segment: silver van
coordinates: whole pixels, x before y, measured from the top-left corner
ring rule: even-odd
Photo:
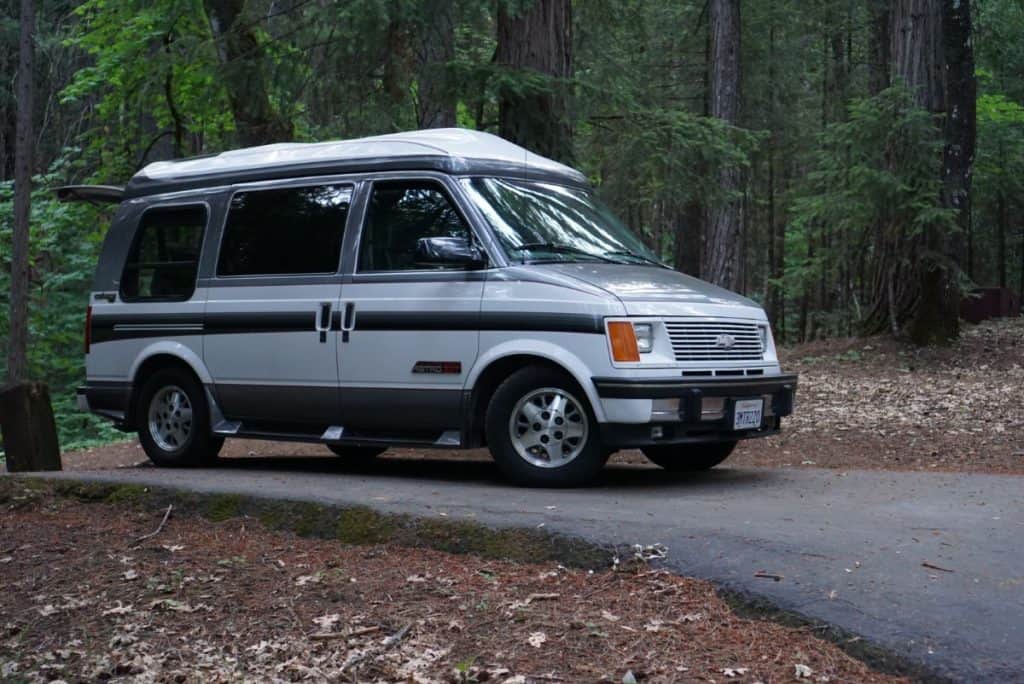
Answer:
[[[86,320],[86,384],[79,389],[79,405],[135,432],[155,465],[192,466],[212,462],[227,437],[318,442],[344,458],[372,458],[392,446],[467,448],[487,446],[503,473],[518,483],[567,486],[590,481],[616,449],[640,448],[651,461],[669,470],[703,470],[724,461],[739,440],[774,434],[792,411],[797,377],[781,372],[766,314],[755,302],[669,269],[597,199],[581,173],[486,133],[440,128],[340,142],[273,145],[145,166],[125,187],[77,186],[61,189],[63,197],[120,202],[100,256]]]

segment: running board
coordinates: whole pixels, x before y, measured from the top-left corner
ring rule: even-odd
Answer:
[[[362,434],[347,430],[342,426],[330,426],[322,432],[286,431],[270,429],[263,429],[257,426],[247,426],[241,422],[222,419],[213,429],[215,435],[268,440],[359,446],[384,446],[434,448],[458,448],[462,446],[461,432],[454,430],[445,431],[432,440],[429,436],[386,435],[378,434]]]

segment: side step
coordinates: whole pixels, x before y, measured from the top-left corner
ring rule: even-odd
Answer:
[[[213,427],[213,433],[222,436],[269,440],[359,446],[402,446],[428,448],[458,448],[462,446],[462,436],[458,430],[448,430],[433,438],[426,435],[420,436],[373,434],[359,433],[347,430],[342,426],[330,426],[321,433],[298,430],[269,429],[254,425],[248,426],[241,422],[222,419]]]

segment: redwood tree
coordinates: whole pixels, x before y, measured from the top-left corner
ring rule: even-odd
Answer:
[[[523,7],[501,1],[498,8],[496,62],[509,70],[500,89],[499,116],[499,135],[537,153],[564,162],[572,162],[572,127],[568,104],[569,80],[572,76],[572,0],[538,0]]]
[[[7,368],[7,383],[13,383],[26,380],[28,375],[27,352],[28,329],[27,331],[29,271],[29,245],[31,182],[33,163],[33,63],[35,14],[33,0],[21,0],[16,124],[15,158],[14,219],[11,250],[10,307]]]
[[[422,7],[424,15],[417,34],[416,58],[417,92],[417,122],[419,128],[435,128],[456,126],[456,100],[449,73],[449,64],[455,57],[453,6],[448,0],[427,0]]]
[[[741,281],[740,262],[743,216],[740,195],[742,184],[741,170],[732,165],[719,171],[719,184],[725,196],[724,201],[709,208],[703,257],[702,275],[707,281],[735,290]],[[740,48],[740,0],[710,0],[711,43],[710,114],[731,124],[737,124],[739,119],[741,87]]]

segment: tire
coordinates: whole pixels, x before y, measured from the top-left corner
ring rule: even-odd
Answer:
[[[654,463],[664,469],[673,472],[691,472],[708,470],[718,465],[728,458],[736,446],[736,440],[719,442],[673,445],[648,446],[642,449],[645,456]]]
[[[156,372],[145,382],[139,392],[135,411],[139,439],[149,459],[158,467],[193,467],[214,462],[224,440],[210,434],[209,411],[204,391],[191,373],[177,368],[167,368]],[[182,420],[190,408],[191,420]]]
[[[556,370],[538,366],[529,366],[513,373],[497,388],[488,405],[485,417],[485,430],[490,451],[502,473],[515,483],[528,486],[555,487],[578,486],[594,480],[609,457],[601,442],[597,422],[583,392],[571,378]]]
[[[368,460],[373,459],[386,451],[387,447],[365,447],[357,446],[335,445],[328,444],[327,448],[339,457],[362,460]]]

